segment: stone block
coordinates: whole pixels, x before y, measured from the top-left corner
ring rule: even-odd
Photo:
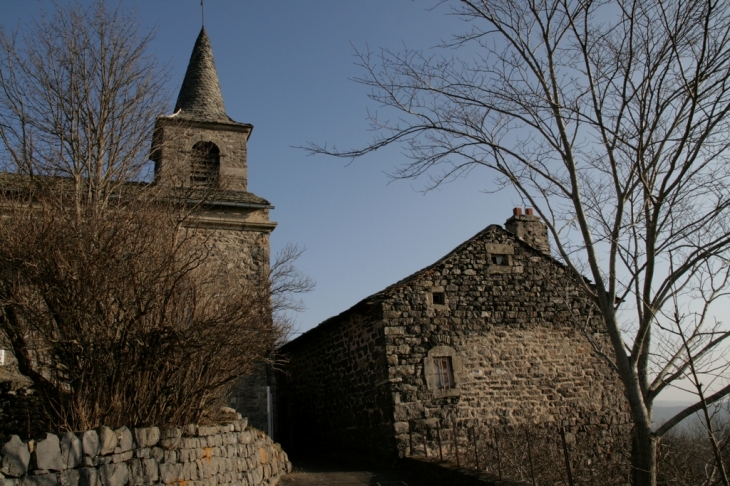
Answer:
[[[46,432],[45,437],[36,441],[34,450],[31,456],[31,463],[35,466],[33,468],[57,472],[65,469],[61,454],[60,442],[58,436]]]
[[[263,470],[261,466],[259,466],[251,471],[253,478],[254,484],[259,484],[262,482],[263,478]]]
[[[147,428],[140,428],[134,429],[134,435],[136,442],[137,448],[146,448],[151,447],[157,444],[160,438],[160,431],[158,427],[151,427]]]
[[[110,428],[106,426],[102,426],[97,429],[97,431],[99,438],[100,447],[99,454],[104,455],[112,454],[117,446],[117,434]]]
[[[102,486],[125,486],[129,478],[129,468],[127,464],[123,463],[116,464],[107,464],[99,467],[99,476]]]
[[[151,452],[150,457],[157,461],[158,463],[163,461],[164,455],[164,451],[162,448],[158,447],[153,447],[152,449],[151,447]]]
[[[211,460],[207,459],[200,459],[195,461],[200,479],[206,479],[211,477],[215,475],[216,471],[214,465]]]
[[[125,426],[115,430],[117,437],[117,446],[114,453],[123,453],[129,451],[133,449],[134,444],[131,431]]]
[[[137,459],[133,459],[128,462],[129,470],[129,486],[140,486],[144,485],[144,477],[142,465],[141,460]]]
[[[406,421],[402,422],[398,422],[394,423],[394,430],[396,434],[403,434],[408,432],[409,430],[409,423]]]
[[[30,453],[27,444],[22,442],[18,435],[14,435],[6,442],[5,442],[0,450],[0,454],[2,454],[2,461],[0,461],[0,473],[9,477],[19,477],[27,473],[30,460]]]
[[[179,447],[181,441],[182,433],[181,429],[175,428],[165,428],[160,430],[160,437],[159,446],[167,450],[171,450]]]
[[[145,484],[149,485],[154,483],[159,480],[159,467],[157,462],[153,459],[143,459],[142,462],[142,466]]]
[[[163,462],[166,463],[174,463],[178,462],[178,455],[176,450],[172,450],[170,451],[165,451],[164,454]]]
[[[83,433],[81,439],[82,444],[82,448],[84,455],[91,457],[98,456],[100,449],[100,443],[98,433],[94,430],[90,430]]]
[[[219,430],[218,427],[214,426],[199,426],[198,429],[198,436],[204,437],[211,436],[218,434]]]
[[[80,476],[79,470],[73,469],[69,469],[57,474],[58,477],[58,486],[79,486]]]
[[[135,457],[140,458],[149,458],[151,453],[151,449],[149,448],[139,448],[141,449],[136,449],[134,452]]]
[[[58,479],[56,474],[50,473],[51,474],[33,475],[27,475],[22,477],[20,481],[20,486],[58,486]]]
[[[84,467],[79,470],[80,475],[79,480],[79,486],[100,486],[99,478],[98,473],[96,469],[91,467]]]
[[[160,464],[159,467],[160,481],[167,483],[183,480],[183,464],[178,464],[167,463],[165,464]]]
[[[188,462],[183,465],[183,479],[187,481],[194,481],[198,480],[198,476],[197,465],[193,462]]]
[[[130,461],[133,458],[134,454],[132,450],[121,453],[116,453],[111,456],[111,462],[114,463],[118,463]]]
[[[66,469],[72,469],[77,467],[81,462],[83,456],[83,452],[81,440],[72,432],[66,432],[61,437],[60,444],[62,461]]]

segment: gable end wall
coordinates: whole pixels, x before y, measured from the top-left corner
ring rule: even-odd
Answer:
[[[405,455],[409,446],[408,423],[434,428],[436,421],[450,425],[456,419],[468,426],[510,425],[543,423],[568,424],[608,424],[626,422],[626,407],[620,383],[605,361],[594,352],[582,329],[589,320],[589,304],[564,270],[557,263],[520,243],[504,231],[492,229],[405,285],[391,289],[384,302],[386,353],[392,387],[399,456]],[[456,393],[442,393],[428,385],[424,370],[429,351],[442,346],[452,348],[459,360]],[[508,245],[512,248],[510,267],[499,267],[489,264],[488,252],[496,246]],[[588,332],[606,350],[610,349],[607,336],[592,322]],[[433,306],[429,297],[434,288],[445,293],[446,306]]]

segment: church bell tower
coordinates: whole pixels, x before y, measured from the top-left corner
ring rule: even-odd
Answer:
[[[198,35],[177,100],[173,115],[158,117],[154,130],[152,158],[155,162],[155,179],[160,184],[195,189],[246,192],[248,180],[247,173],[247,143],[253,128],[252,124],[236,122],[227,116],[213,56],[212,47],[204,26]]]
[[[158,117],[155,124],[151,157],[155,164],[155,183],[179,195],[194,209],[184,224],[201,237],[201,242],[209,249],[207,263],[216,266],[216,278],[236,280],[257,279],[269,268],[270,249],[269,236],[277,224],[269,220],[269,210],[274,208],[268,201],[248,191],[247,158],[247,145],[253,126],[249,124],[236,122],[227,115],[213,57],[212,47],[204,27],[197,38],[177,100],[173,114]],[[271,393],[270,370],[262,364],[252,373],[243,377],[231,391],[231,406],[247,417],[252,425],[266,430],[271,418]]]

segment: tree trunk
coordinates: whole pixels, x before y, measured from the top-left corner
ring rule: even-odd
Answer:
[[[656,455],[657,439],[652,433],[650,427],[639,425],[634,425],[632,432],[631,469],[632,483],[633,486],[656,486]]]

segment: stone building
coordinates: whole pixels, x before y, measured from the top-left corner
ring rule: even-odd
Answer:
[[[197,38],[177,100],[173,114],[158,117],[153,131],[151,158],[155,163],[155,184],[169,188],[194,210],[185,221],[186,227],[200,237],[201,244],[208,245],[210,261],[224,264],[226,274],[219,278],[252,278],[268,268],[270,259],[270,235],[277,225],[269,219],[269,211],[274,208],[267,200],[248,191],[247,144],[254,125],[234,121],[227,115],[215,65],[210,41],[204,27]],[[271,405],[270,370],[262,365],[258,373],[244,377],[232,392],[231,405],[248,418],[253,426],[268,432]],[[13,368],[14,358],[6,349],[4,366],[0,368],[0,381],[19,380],[24,377],[5,371]],[[17,178],[3,173],[2,184],[22,187]]]
[[[210,258],[224,263],[233,278],[248,278],[268,268],[270,260],[270,235],[277,223],[269,221],[269,210],[274,208],[268,201],[248,191],[247,143],[254,125],[234,121],[227,115],[214,61],[212,47],[204,26],[195,43],[172,116],[158,116],[154,129],[151,159],[155,162],[155,182],[159,184],[184,189],[184,195],[197,207],[188,222],[211,249]],[[262,365],[257,373],[243,378],[232,392],[231,405],[239,412],[248,417],[251,425],[268,432],[271,406],[270,370]]]
[[[277,224],[269,220],[269,210],[274,208],[267,200],[247,191],[247,143],[253,128],[252,124],[236,122],[227,116],[214,62],[211,44],[204,27],[197,38],[177,100],[173,115],[158,117],[154,128],[152,158],[155,163],[155,180],[159,184],[185,188],[186,197],[200,206],[189,221],[191,225],[201,229],[213,246],[212,257],[228,263],[229,267],[241,273],[254,273],[269,264],[269,236]]]
[[[605,361],[594,352],[587,335],[597,344],[609,346],[605,332],[588,318],[591,306],[563,265],[550,256],[547,229],[537,216],[517,208],[504,227],[491,225],[431,265],[373,295],[286,344],[281,351],[289,358],[279,383],[279,439],[288,450],[350,450],[380,456],[403,456],[409,448],[409,422],[468,420],[476,426],[552,423],[616,423],[626,416],[622,388]]]

